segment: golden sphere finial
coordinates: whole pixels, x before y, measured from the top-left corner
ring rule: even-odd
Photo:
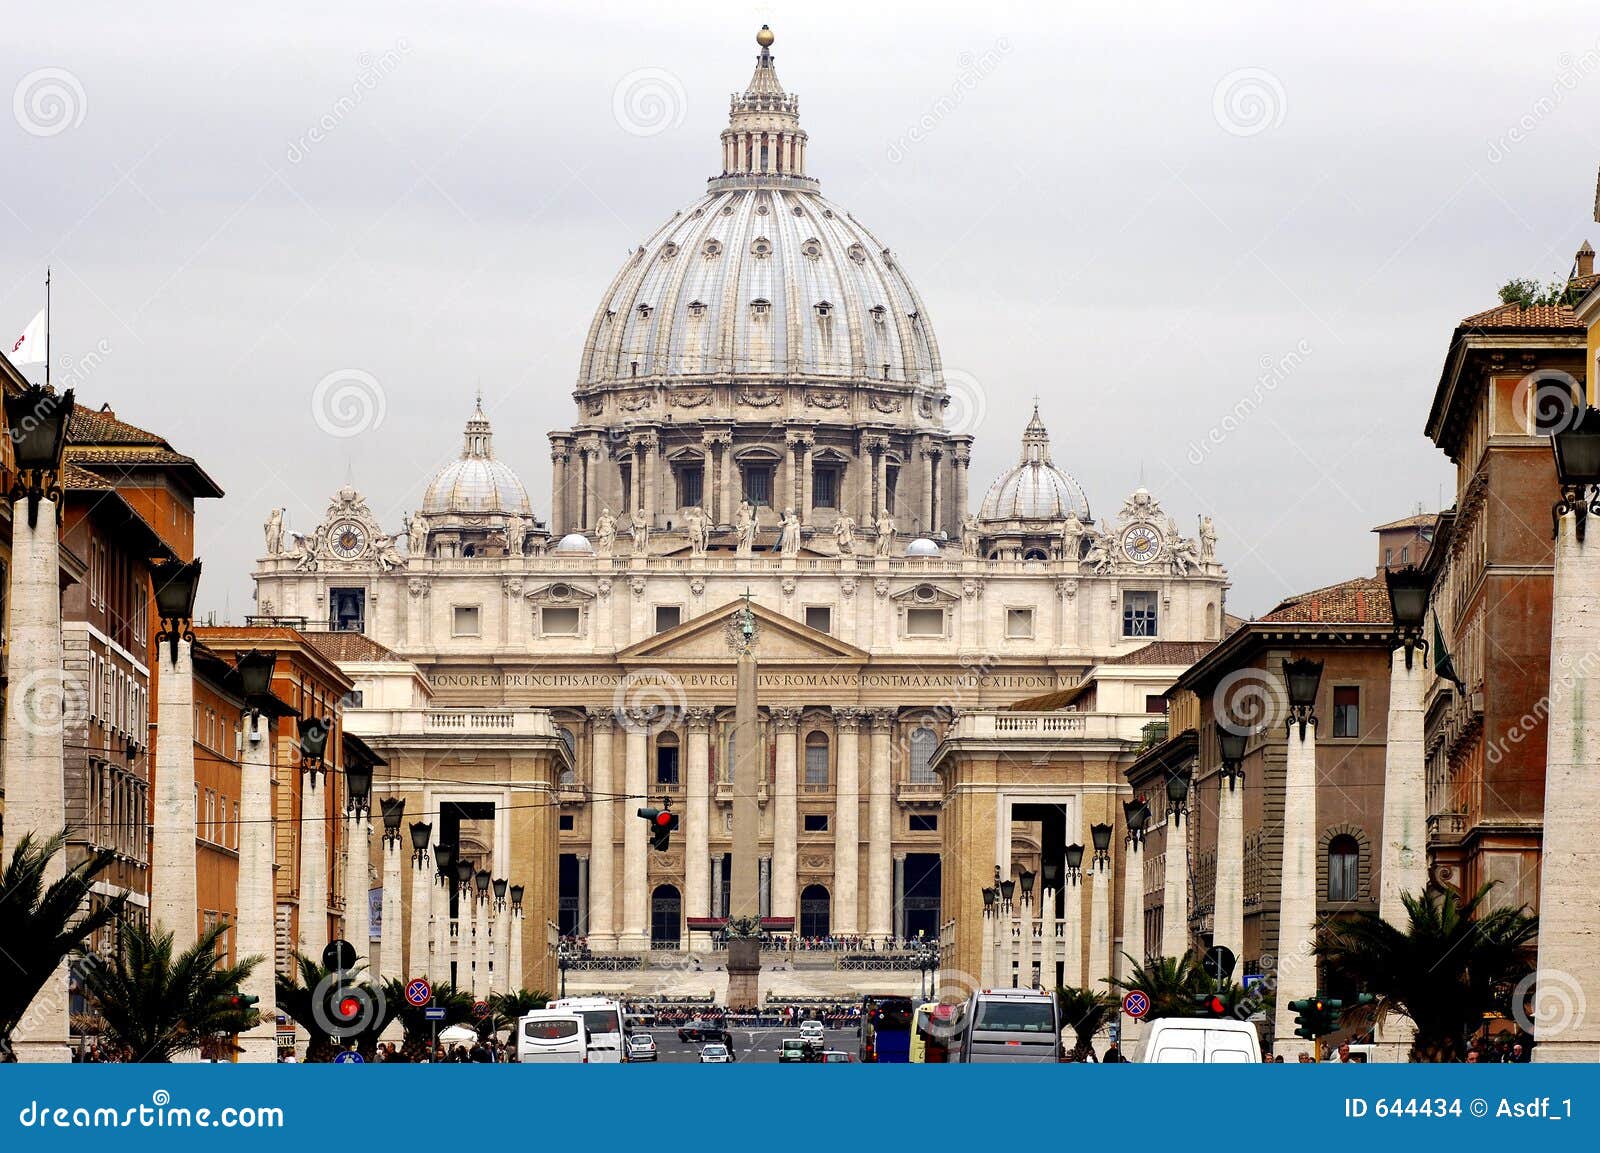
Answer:
[[[775,36],[768,25],[763,24],[756,37],[757,44],[764,49],[769,48],[775,42]]]

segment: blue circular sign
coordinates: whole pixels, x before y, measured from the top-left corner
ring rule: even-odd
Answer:
[[[364,1059],[358,1051],[348,1050],[337,1053],[333,1063],[348,1064],[360,1064],[364,1063]]]

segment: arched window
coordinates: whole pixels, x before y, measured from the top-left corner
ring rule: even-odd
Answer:
[[[825,789],[829,783],[829,737],[821,731],[815,731],[807,735],[805,749],[805,772],[804,783],[807,788],[816,788]]]
[[[657,737],[656,746],[656,766],[655,781],[657,785],[676,787],[679,782],[679,741],[676,733],[664,732]]]
[[[915,783],[934,783],[937,779],[930,766],[931,759],[938,742],[937,734],[930,728],[923,726],[912,731],[910,738],[910,782]]]
[[[736,761],[736,742],[737,730],[729,730],[726,742],[726,758],[721,775],[723,781],[731,784],[734,779],[734,773]]]
[[[1341,834],[1330,840],[1328,848],[1328,878],[1327,897],[1333,901],[1352,901],[1358,899],[1359,889],[1359,868],[1360,848],[1355,838],[1347,834]]]
[[[573,762],[572,766],[564,768],[560,776],[560,785],[571,785],[576,784],[576,744],[575,735],[572,730],[566,727],[559,727],[558,733],[566,747],[570,758]]]

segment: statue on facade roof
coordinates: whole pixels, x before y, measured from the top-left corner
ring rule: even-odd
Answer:
[[[649,516],[643,508],[635,508],[631,516],[630,529],[634,553],[641,556],[647,553],[651,528]]]
[[[410,517],[406,527],[408,536],[408,552],[414,557],[425,557],[427,552],[428,524],[426,517],[419,511]]]
[[[1207,515],[1201,515],[1199,522],[1199,561],[1203,564],[1215,563],[1216,532],[1212,518]]]
[[[756,531],[756,520],[754,506],[747,500],[743,500],[736,513],[735,525],[737,541],[737,555],[746,557],[752,555]]]
[[[876,524],[876,556],[885,558],[891,555],[896,528],[895,521],[888,511],[884,509],[878,517]]]
[[[1069,510],[1063,526],[1062,535],[1063,558],[1076,561],[1080,558],[1082,540],[1086,534],[1086,528],[1083,521],[1079,518],[1075,510]]]
[[[784,510],[779,541],[779,554],[786,557],[798,556],[801,540],[801,524],[792,507]]]
[[[855,534],[856,524],[854,518],[847,513],[841,513],[835,522],[833,532],[840,556],[854,557],[855,553]]]
[[[595,538],[598,555],[608,557],[612,554],[614,543],[618,530],[618,525],[609,508],[603,508],[595,526]]]
[[[701,507],[691,507],[686,516],[685,526],[692,557],[702,557],[706,554],[709,540],[708,517]]]
[[[267,552],[268,556],[278,556],[284,551],[284,529],[283,518],[285,509],[275,508],[271,512],[264,526]]]
[[[977,515],[969,512],[962,518],[961,527],[961,534],[962,556],[969,558],[981,558],[982,544],[981,523]]]

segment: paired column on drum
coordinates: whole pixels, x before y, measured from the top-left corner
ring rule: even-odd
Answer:
[[[797,764],[800,709],[780,708],[772,712],[776,729],[774,843],[772,859],[773,874],[771,895],[772,915],[778,917],[795,917],[797,912],[798,773]]]

